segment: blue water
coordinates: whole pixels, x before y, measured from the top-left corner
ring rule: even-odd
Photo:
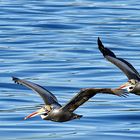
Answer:
[[[140,71],[140,0],[134,0],[77,0],[62,1],[54,0],[44,0],[40,1],[34,0],[13,0],[0,0],[0,7],[0,89],[0,139],[7,140],[12,140],[16,139],[21,140],[60,140],[65,139],[69,140],[73,139],[78,140],[90,139],[103,140],[140,140],[140,97],[131,94],[128,98],[122,98],[109,95],[97,95],[88,102],[76,110],[76,113],[83,115],[83,118],[63,123],[59,123],[47,121],[43,121],[40,117],[37,117],[24,121],[23,118],[40,107],[43,103],[37,94],[26,88],[16,84],[11,80],[11,76],[16,76],[20,78],[24,78],[43,86],[55,94],[62,105],[69,100],[78,92],[80,88],[95,87],[109,87],[114,88],[127,81],[126,76],[118,69],[113,65],[105,60],[97,48],[97,37],[100,36],[104,44],[112,50],[119,56],[124,58],[130,62]]]

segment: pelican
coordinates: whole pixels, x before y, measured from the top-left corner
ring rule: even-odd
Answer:
[[[99,37],[98,38],[98,47],[101,52],[106,59],[115,65],[127,76],[128,80],[129,81],[119,87],[118,89],[126,89],[128,92],[133,93],[137,95],[140,95],[140,76],[136,69],[128,62],[125,60],[121,58],[119,58],[109,49],[105,47],[104,46],[101,41]]]
[[[82,115],[75,114],[74,111],[80,106],[87,101],[92,97],[98,93],[104,93],[111,94],[119,96],[126,96],[126,94],[125,90],[121,89],[102,88],[93,88],[81,89],[79,93],[73,97],[70,101],[63,106],[61,106],[58,102],[57,98],[49,91],[43,87],[37,84],[21,79],[14,77],[12,77],[12,79],[15,83],[20,84],[29,88],[38,93],[42,98],[45,104],[44,106],[35,112],[31,113],[31,114],[24,118],[25,120],[29,118],[34,117],[38,115],[40,115],[42,119],[47,120],[49,120],[57,122],[63,122],[75,119],[78,119],[82,117]]]

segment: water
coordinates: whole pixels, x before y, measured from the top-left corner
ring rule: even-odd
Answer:
[[[11,140],[15,139],[28,140],[44,140],[48,139],[52,140],[73,139],[79,140],[87,138],[89,139],[120,140],[140,140],[140,107],[139,96],[131,95],[127,98],[122,98],[106,95],[97,95],[88,102],[76,110],[76,113],[85,116],[79,120],[75,120],[63,123],[44,121],[37,117],[24,121],[23,118],[30,113],[34,111],[43,104],[39,96],[26,88],[16,84],[11,80],[11,76],[15,76],[35,82],[43,86],[55,94],[60,102],[64,104],[78,92],[80,88],[89,87],[109,87],[114,88],[127,81],[127,79],[121,71],[104,59],[97,47],[97,37],[100,36],[105,45],[115,52],[119,56],[124,58],[130,62],[140,71],[140,27],[139,29],[140,21],[140,4],[139,0],[122,0],[118,1],[108,0],[71,0],[67,1],[61,0],[60,2],[56,0],[45,1],[27,0],[14,1],[6,0],[0,0],[0,64],[1,62],[0,72],[0,138],[4,140]]]

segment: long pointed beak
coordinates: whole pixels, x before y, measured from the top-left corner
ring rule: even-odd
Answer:
[[[45,112],[43,108],[42,108],[38,110],[37,111],[30,114],[23,119],[25,120],[29,118],[34,117],[38,115],[42,115],[48,112]]]
[[[116,89],[126,89],[129,85],[130,87],[130,83],[128,82],[127,82],[126,83],[122,85],[118,88]]]
[[[34,112],[30,114],[23,119],[25,120],[29,118],[34,117],[40,114],[37,113],[39,112]]]

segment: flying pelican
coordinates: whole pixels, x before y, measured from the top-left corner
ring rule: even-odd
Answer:
[[[57,98],[49,91],[47,90],[43,87],[37,84],[21,79],[14,77],[12,78],[15,83],[20,84],[29,88],[36,92],[41,96],[44,101],[45,105],[40,109],[35,112],[34,112],[26,117],[24,118],[26,119],[40,115],[42,119],[47,120],[49,120],[57,122],[63,122],[75,119],[78,119],[82,117],[82,115],[80,115],[73,113],[78,107],[87,101],[92,97],[98,93],[100,93],[111,94],[119,96],[126,96],[126,94],[125,90],[121,89],[102,88],[91,88],[83,89],[76,95],[67,103],[63,106],[61,106],[58,102]]]
[[[120,69],[123,71],[123,72],[127,77],[129,79],[128,82],[127,82],[119,87],[118,89],[126,89],[128,92],[133,93],[137,95],[140,95],[140,76],[136,69],[128,62],[125,60],[121,58],[119,58],[109,49],[105,47],[104,46],[101,41],[99,37],[98,38],[98,47],[101,52],[106,59],[115,65]]]

